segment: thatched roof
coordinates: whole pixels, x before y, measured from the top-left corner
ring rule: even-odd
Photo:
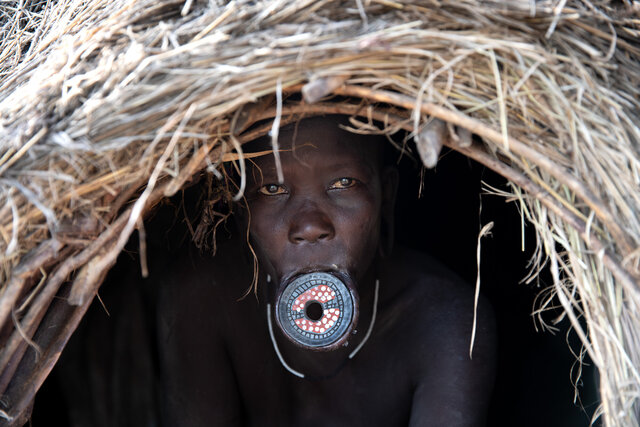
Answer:
[[[250,126],[275,117],[283,124],[303,114],[344,113],[385,123],[387,133],[403,128],[418,136],[429,119],[438,118],[477,134],[483,142],[466,146],[451,139],[450,147],[502,174],[510,181],[524,217],[537,229],[538,245],[535,266],[551,268],[553,289],[599,371],[603,417],[607,426],[637,426],[640,390],[640,183],[640,9],[637,2],[593,0],[526,1],[452,0],[247,1],[104,0],[8,1],[0,5],[0,236],[0,368],[1,418],[15,422],[24,419],[31,401],[128,238],[154,204],[176,192],[204,170],[218,175],[221,162],[235,159],[242,166],[241,144],[269,131],[271,124]],[[65,319],[43,334],[41,322],[64,282],[72,282]],[[29,346],[39,349],[39,358],[22,358]],[[288,95],[303,92],[303,101],[291,101]],[[341,96],[336,104],[322,98],[332,94]]]

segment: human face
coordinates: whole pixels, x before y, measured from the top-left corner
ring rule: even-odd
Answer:
[[[250,213],[250,235],[262,266],[279,284],[298,274],[314,271],[336,271],[348,274],[357,282],[362,279],[371,265],[377,249],[380,232],[382,193],[380,171],[376,148],[370,138],[356,136],[338,128],[337,122],[327,119],[313,119],[300,122],[293,142],[294,130],[283,130],[279,139],[284,182],[279,184],[273,155],[258,157],[249,174],[247,190],[247,201]]]

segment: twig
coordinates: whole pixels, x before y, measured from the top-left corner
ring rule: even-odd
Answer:
[[[273,154],[275,159],[275,165],[277,173],[278,183],[283,184],[284,180],[280,156],[278,139],[282,112],[282,83],[281,79],[278,79],[276,87],[276,113],[270,133],[273,150]]]
[[[463,147],[451,142],[444,142],[448,147],[461,153],[488,167],[525,190],[531,196],[537,199],[578,231],[583,241],[595,252],[602,253],[604,263],[627,290],[633,292],[639,286],[633,276],[628,272],[608,249],[605,244],[592,233],[587,230],[586,223],[553,198],[524,175],[493,157],[477,146]],[[311,111],[316,114],[323,112],[330,112],[336,114],[349,114],[366,117],[366,114],[361,107],[346,104],[315,104],[307,105],[301,104],[289,107],[287,112],[292,115]],[[447,110],[441,111],[438,107],[436,115],[433,111],[424,111],[443,120],[451,117],[459,119],[452,122],[460,126],[468,123]],[[483,134],[488,133],[485,126],[478,123],[472,119],[470,125],[467,129],[475,133],[476,129],[481,129]],[[257,132],[243,135],[243,140],[250,140],[261,135]],[[390,99],[376,99],[378,101],[398,105]],[[511,149],[520,142],[510,139]],[[408,131],[412,130],[411,124],[404,124],[404,129]],[[384,114],[374,114],[375,120],[380,120]],[[414,103],[404,103],[403,107],[408,109]],[[399,120],[398,116],[390,116],[390,121]],[[402,98],[398,100],[394,96],[394,101],[405,102]],[[498,143],[500,143],[501,134],[497,133]],[[375,95],[385,97],[385,93]],[[469,119],[463,115],[462,119]],[[342,92],[339,88],[336,92]]]
[[[26,282],[30,277],[44,265],[52,261],[58,254],[62,248],[62,244],[56,240],[48,240],[43,242],[26,257],[18,268],[14,270],[11,277],[0,294],[0,325],[4,325],[8,318],[17,300],[22,293]],[[5,365],[0,361],[0,370]]]
[[[509,138],[509,150],[515,154],[526,158],[546,172],[553,176],[565,185],[586,203],[612,234],[616,242],[621,245],[625,253],[630,252],[633,246],[624,232],[620,228],[613,216],[598,197],[593,194],[577,179],[551,160],[518,140],[514,138]],[[422,106],[422,112],[464,128],[501,147],[505,145],[502,134],[494,130],[475,119],[437,105],[425,103]],[[373,101],[389,103],[409,110],[414,106],[414,102],[410,97],[389,91],[375,90],[366,87],[352,86],[343,86],[334,90],[337,94],[349,96],[356,96]]]
[[[477,312],[480,294],[481,275],[480,271],[481,257],[481,239],[486,235],[490,235],[490,230],[493,228],[494,224],[493,222],[489,222],[482,228],[478,236],[477,241],[476,259],[477,263],[477,273],[475,291],[474,300],[473,317],[472,332],[470,341],[469,354],[469,358],[472,359],[473,348],[475,340],[477,324]]]

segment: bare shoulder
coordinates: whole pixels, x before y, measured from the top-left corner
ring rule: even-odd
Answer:
[[[228,337],[229,326],[236,312],[245,305],[238,302],[251,284],[251,277],[243,266],[242,254],[231,243],[221,248],[216,255],[191,247],[166,260],[165,265],[158,268],[151,279],[157,282],[158,293],[157,324],[161,342],[173,346],[203,346],[202,340],[210,340],[213,336],[224,340]],[[184,340],[177,344],[169,340]]]
[[[495,323],[492,309],[487,301],[480,297],[475,308],[475,289],[457,275],[428,255],[400,248],[385,273],[388,286],[395,288],[385,305],[385,314],[388,331],[403,345],[406,362],[404,366],[411,371],[412,385],[414,389],[410,425],[453,426],[483,426],[493,385],[496,353]],[[474,342],[472,355],[470,351],[472,338]]]
[[[241,405],[235,380],[233,364],[227,352],[233,312],[237,306],[237,298],[227,284],[233,283],[231,258],[223,250],[220,257],[194,250],[178,254],[167,262],[164,272],[158,272],[157,278],[159,290],[157,314],[157,342],[159,357],[159,370],[162,384],[161,403],[167,425],[210,425],[214,419],[214,424],[227,425],[241,425],[242,417]]]
[[[488,363],[495,355],[495,321],[492,307],[481,294],[475,306],[475,288],[430,255],[405,248],[398,248],[391,259],[386,263],[385,276],[391,289],[386,306],[390,323],[396,324],[393,328],[411,336],[416,344],[416,356],[422,360],[431,360],[439,357],[454,356],[462,361],[469,358],[469,352],[474,326],[474,316],[476,320],[474,339],[473,357],[483,358]]]
[[[236,239],[222,242],[215,255],[210,250],[201,250],[190,244],[186,249],[169,257],[154,275],[161,289],[161,294],[170,307],[182,304],[192,306],[206,300],[209,304],[220,304],[233,302],[239,300],[251,284],[251,276],[247,273],[246,260]]]
[[[420,313],[429,316],[444,316],[459,315],[466,311],[473,311],[473,304],[475,293],[473,286],[465,281],[453,271],[448,268],[429,254],[402,247],[395,250],[393,256],[384,263],[384,273],[389,289],[388,294],[392,300],[404,300],[408,303],[417,304],[421,307]],[[481,304],[486,305],[484,299]]]

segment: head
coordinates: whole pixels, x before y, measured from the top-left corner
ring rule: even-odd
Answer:
[[[249,169],[247,180],[246,199],[249,212],[249,229],[252,244],[258,255],[261,270],[270,275],[276,285],[273,291],[277,294],[295,277],[304,273],[323,271],[345,277],[355,291],[369,280],[373,280],[372,269],[381,241],[381,228],[392,223],[398,172],[394,168],[382,166],[382,137],[354,134],[338,127],[346,120],[336,115],[306,119],[280,130],[279,144],[284,182],[279,184],[274,156],[267,155],[256,158]],[[271,149],[271,142],[268,137],[252,143],[251,151]]]

